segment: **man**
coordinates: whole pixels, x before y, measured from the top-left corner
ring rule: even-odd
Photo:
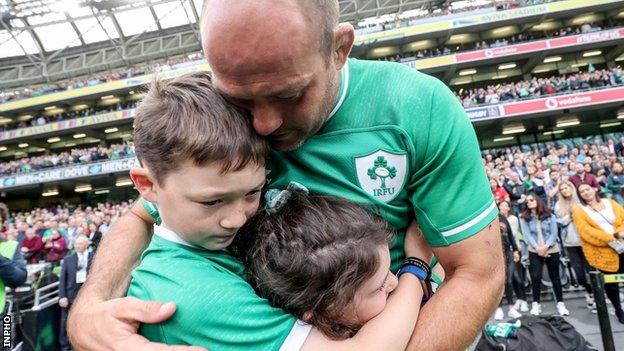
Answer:
[[[520,179],[524,179],[527,175],[527,171],[523,164],[523,162],[521,158],[516,158],[514,161],[514,166],[512,167],[512,171],[514,171],[518,175]]]
[[[504,276],[496,207],[482,165],[474,131],[457,99],[441,82],[398,64],[347,60],[354,41],[354,28],[348,24],[338,24],[338,2],[334,0],[260,0],[251,2],[239,0],[207,0],[202,17],[202,44],[212,71],[214,84],[231,102],[250,111],[255,132],[268,138],[274,150],[270,166],[271,187],[282,188],[291,180],[301,182],[313,192],[343,197],[377,207],[398,234],[392,250],[394,266],[401,261],[402,238],[412,216],[416,217],[426,238],[447,274],[445,284],[423,308],[408,350],[456,350],[468,347],[500,301]],[[99,348],[145,350],[164,349],[162,345],[153,345],[135,335],[138,322],[151,323],[167,319],[175,310],[174,304],[146,303],[127,298],[110,300],[124,295],[131,269],[150,239],[150,226],[143,219],[148,220],[139,202],[129,215],[121,218],[104,239],[90,278],[73,307],[69,320],[70,339],[77,348],[88,350]],[[464,296],[480,296],[474,300]]]
[[[526,189],[522,181],[517,173],[511,171],[510,175],[509,180],[504,183],[503,182],[503,186],[508,193],[511,201],[512,209],[513,214],[517,215],[519,214],[526,195]]]
[[[37,263],[43,257],[44,253],[44,245],[40,236],[36,234],[35,228],[28,228],[25,233],[25,238],[23,242],[20,250],[27,262],[32,263]]]
[[[87,249],[89,246],[89,240],[84,236],[78,236],[74,242],[75,253],[65,258],[62,265],[59,282],[59,305],[61,308],[61,314],[60,337],[61,350],[65,351],[72,350],[67,338],[66,325],[67,316],[69,309],[77,295],[80,288],[86,279],[88,270],[90,266],[90,262],[92,257]]]
[[[20,286],[26,281],[27,277],[26,264],[18,248],[19,244],[18,241],[0,238],[0,313],[3,313],[5,309],[5,286],[13,288]]]
[[[576,173],[569,178],[569,181],[573,183],[577,189],[581,184],[587,184],[600,191],[600,185],[594,175],[590,173],[586,173],[583,163],[579,162],[574,165],[574,169]]]

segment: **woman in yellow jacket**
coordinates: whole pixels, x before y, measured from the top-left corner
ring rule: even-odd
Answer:
[[[589,185],[583,183],[577,188],[580,204],[575,206],[573,210],[573,219],[580,237],[583,252],[589,264],[604,273],[610,274],[615,273],[624,273],[624,254],[618,254],[613,248],[609,246],[609,242],[618,239],[624,239],[624,208],[616,202],[608,199],[600,199],[595,189]],[[604,290],[615,308],[618,321],[624,325],[624,313],[621,307],[618,284],[606,284]]]

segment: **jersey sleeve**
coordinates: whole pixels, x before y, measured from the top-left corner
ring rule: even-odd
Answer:
[[[242,351],[271,350],[298,350],[307,337],[306,328],[296,324],[296,318],[280,309],[274,308],[264,299],[257,296],[249,284],[240,277],[217,269],[208,269],[198,262],[191,263],[190,269],[176,257],[176,269],[168,270],[163,274],[157,270],[139,267],[135,270],[128,295],[147,300],[168,301],[175,301],[177,308],[174,316],[164,323],[142,325],[140,333],[150,340],[171,345],[195,345],[204,347],[210,350],[238,350]]]
[[[146,212],[154,219],[156,225],[161,225],[162,221],[160,216],[159,214],[159,210],[156,204],[150,202],[142,198],[141,199],[141,203]]]
[[[433,79],[431,100],[427,108],[430,115],[423,119],[423,123],[413,127],[421,129],[415,133],[415,149],[419,156],[416,171],[412,173],[409,182],[410,197],[416,217],[429,244],[436,247],[449,245],[467,238],[479,232],[497,217],[498,213],[481,158],[477,138],[471,123],[460,103],[448,88],[440,81]]]

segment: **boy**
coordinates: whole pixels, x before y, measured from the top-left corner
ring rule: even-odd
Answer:
[[[308,324],[296,323],[295,317],[269,305],[268,301],[259,297],[245,280],[243,264],[226,251],[237,231],[258,208],[261,191],[265,183],[265,163],[269,147],[264,140],[255,134],[248,117],[216,93],[206,73],[191,73],[164,84],[156,82],[152,86],[135,113],[135,148],[141,167],[131,170],[131,178],[144,199],[148,212],[159,214],[151,243],[142,255],[141,262],[133,273],[128,295],[144,300],[176,301],[177,310],[172,318],[160,324],[142,326],[140,332],[150,340],[168,344],[183,344],[200,345],[212,350],[277,350],[360,349],[365,345],[377,345],[386,350],[403,350],[413,330],[420,303],[418,292],[421,288],[418,279],[407,274],[400,278],[401,283],[389,299],[385,310],[367,324],[367,329],[348,341],[332,341]],[[383,332],[393,320],[410,322],[412,326]],[[399,336],[406,341],[399,345]]]

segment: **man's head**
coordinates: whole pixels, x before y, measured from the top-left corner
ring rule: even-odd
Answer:
[[[272,146],[281,150],[293,150],[320,129],[334,107],[340,84],[339,72],[345,64],[354,41],[354,28],[348,24],[338,24],[339,9],[337,0],[260,0],[251,2],[240,0],[205,0],[202,15],[201,28],[203,48],[213,73],[215,87],[231,102],[250,111],[254,128],[259,135],[267,136]]]
[[[81,253],[85,251],[89,246],[89,240],[86,236],[82,235],[81,235],[76,238],[76,239],[74,243],[74,247],[76,251],[76,252]]]
[[[229,245],[236,232],[257,209],[261,189],[265,182],[265,171],[264,166],[268,150],[267,142],[255,133],[248,118],[239,109],[228,103],[215,91],[207,74],[194,72],[166,83],[155,82],[136,111],[134,140],[137,157],[143,167],[131,170],[131,176],[138,190],[144,198],[157,204],[164,225],[194,245],[213,250],[222,249]]]
[[[26,228],[25,234],[28,239],[32,239],[36,234],[36,232],[34,228],[28,228],[27,230]]]
[[[582,175],[581,174],[585,173],[585,168],[583,164],[579,162],[575,164],[575,169],[574,167],[576,174]]]

